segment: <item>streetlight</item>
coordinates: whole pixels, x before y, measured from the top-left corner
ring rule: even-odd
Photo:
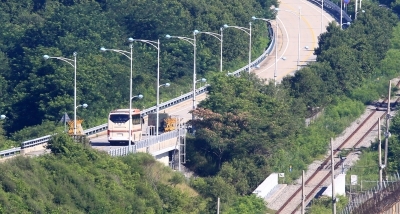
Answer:
[[[277,60],[278,56],[277,51],[278,53],[277,41],[278,25],[278,15],[276,15],[276,29],[274,33],[274,37],[275,43],[274,41],[275,57],[275,61],[274,78],[274,83],[276,87],[277,81],[276,83],[277,71]],[[258,18],[254,16],[251,18],[254,20],[261,20],[267,22],[269,22],[270,24],[271,19],[259,18]]]
[[[76,92],[76,73],[77,67],[76,62],[77,52],[75,52],[73,53],[74,59],[72,59],[61,57],[52,57],[48,55],[45,55],[43,56],[44,60],[51,59],[57,59],[65,62],[69,64],[73,67],[74,67],[74,108],[74,136],[76,135],[76,131],[77,127],[76,122],[76,108],[77,104],[76,103],[77,99]]]
[[[6,118],[6,116],[4,115],[0,115],[0,120],[2,120]]]
[[[87,108],[88,106],[88,104],[84,103],[85,104],[81,104],[75,107],[78,108],[78,107]]]
[[[345,25],[350,26],[352,24],[349,22],[345,22],[347,23],[343,23],[342,26]]]
[[[365,13],[365,10],[363,10],[355,12],[355,19],[357,19],[357,14],[360,12]]]
[[[164,86],[165,87],[169,87],[170,85],[170,83],[164,83],[166,84],[158,85],[157,90],[157,111],[156,115],[157,113],[156,124],[156,136],[158,136],[159,126],[159,88]]]
[[[132,97],[132,81],[133,75],[132,77],[133,69],[133,44],[132,44],[134,40],[131,38],[129,38],[128,41],[130,43],[129,48],[130,48],[130,52],[123,50],[111,49],[107,49],[103,47],[99,48],[101,52],[110,51],[116,52],[125,56],[130,60],[130,79],[129,102],[129,142],[128,153],[129,153],[131,148],[132,134]]]
[[[161,87],[159,83],[160,77],[160,42],[159,40],[155,41],[148,40],[138,39],[129,38],[130,41],[141,42],[148,44],[152,46],[157,49],[157,102],[156,106],[157,118],[156,134],[158,137],[158,131],[159,113],[159,88]],[[170,87],[168,82],[168,86],[165,84],[162,86]]]
[[[203,82],[203,83],[207,81],[205,78],[200,78],[202,79],[196,80],[196,84],[198,82]]]
[[[275,8],[276,11],[284,11],[289,12],[297,16],[298,16],[298,55],[297,66],[297,70],[301,69],[300,68],[300,31],[301,15],[301,7],[299,7],[299,13],[297,14],[294,12],[290,10],[280,10],[279,8]]]
[[[173,36],[167,34],[166,37],[167,39],[176,38],[182,40],[183,40],[193,45],[194,49],[194,53],[193,51],[194,56],[193,73],[193,110],[197,109],[196,108],[196,34],[197,34],[195,29],[193,32],[193,39],[187,37]],[[192,113],[192,120],[194,120],[194,113]]]
[[[247,28],[236,26],[229,26],[226,24],[223,25],[224,28],[235,28],[240,30],[248,34],[249,36],[249,54],[248,71],[249,75],[250,73],[251,56],[251,28],[252,24],[253,23],[249,22],[249,28]]]
[[[141,99],[143,98],[143,95],[142,94],[138,94],[138,95],[132,97],[131,100],[136,98]]]
[[[219,34],[211,32],[206,32],[195,30],[195,34],[206,34],[210,35],[214,37],[220,41],[220,72],[222,72],[223,62],[222,64],[223,60],[222,52],[223,50],[223,29],[225,28],[221,27],[220,30],[221,34]]]

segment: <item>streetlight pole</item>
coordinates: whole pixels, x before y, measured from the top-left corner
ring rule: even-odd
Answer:
[[[197,109],[196,108],[196,35],[198,32],[199,31],[195,30],[193,32],[193,39],[186,37],[176,36],[172,36],[167,34],[166,37],[168,39],[175,38],[186,41],[187,42],[193,45],[194,49],[194,57],[193,74],[193,110]],[[194,120],[194,113],[192,113],[192,120]]]
[[[342,8],[343,2],[343,0],[340,0],[340,28],[343,29],[342,26],[343,23],[342,22],[343,13],[342,15],[343,10]]]
[[[300,29],[301,19],[301,7],[299,7],[298,23],[298,42],[299,40],[298,45],[298,69],[297,69],[299,72],[300,68],[300,35],[301,27]]]
[[[300,29],[301,17],[301,7],[299,7],[299,13],[297,14],[294,12],[290,10],[282,10],[288,12],[289,12],[293,14],[298,16],[298,52],[297,67],[297,71],[300,70],[300,33],[301,27]],[[275,8],[275,10],[280,11],[280,9],[279,8]]]
[[[158,136],[159,128],[159,89],[162,85],[163,86],[169,87],[169,83],[168,83],[161,85],[160,84],[160,43],[159,39],[156,41],[129,38],[130,41],[141,42],[146,43],[152,46],[157,49],[157,97],[156,112],[157,116],[156,123],[156,136]]]
[[[130,60],[130,81],[129,100],[129,133],[128,152],[129,154],[131,150],[132,132],[132,90],[133,66],[133,43],[132,45],[133,39],[131,38],[128,39],[130,46],[129,44],[130,52],[122,50],[112,49],[107,49],[103,47],[100,48],[100,51],[104,52],[107,51],[111,51],[116,52],[125,56]]]
[[[251,61],[251,35],[252,29],[251,31],[252,25],[251,21],[250,23],[249,21],[249,28],[242,27],[236,26],[229,26],[226,24],[224,24],[223,28],[235,28],[240,30],[248,34],[249,36],[249,55],[248,68],[248,72],[250,75]]]
[[[220,72],[222,72],[222,63],[223,55],[222,57],[223,45],[223,29],[221,26],[220,30],[221,34],[219,34],[211,32],[205,32],[196,30],[194,31],[196,35],[201,34],[207,34],[212,36],[220,41]]]
[[[166,83],[161,85],[159,85],[159,81],[158,79],[157,94],[157,111],[156,115],[157,113],[156,126],[156,136],[158,136],[159,128],[159,88],[163,86],[168,87],[170,86],[170,83]]]
[[[221,40],[220,53],[220,72],[222,72],[223,68],[223,27],[220,28],[221,35],[220,42]]]
[[[321,30],[320,34],[324,33],[323,32],[323,10],[324,0],[322,0],[321,7]]]
[[[275,39],[275,61],[274,78],[274,83],[276,87],[277,84],[277,67],[278,51],[278,34],[277,36],[278,32],[278,21],[279,19],[277,14],[276,17],[276,32],[274,33]]]
[[[273,36],[274,36],[274,40],[275,40],[274,44],[275,52],[275,61],[274,78],[274,84],[276,87],[277,81],[276,83],[277,71],[277,51],[278,53],[277,46],[277,41],[278,25],[278,15],[276,15],[276,29]],[[262,20],[266,22],[270,23],[271,19],[259,18],[258,18],[254,16],[251,18],[254,20]]]
[[[43,55],[43,57],[45,60],[50,59],[57,59],[65,62],[71,65],[74,69],[74,136],[76,135],[76,131],[77,127],[76,122],[76,106],[77,97],[76,93],[77,89],[76,84],[77,64],[77,52],[75,52],[73,53],[74,59],[72,59],[61,57],[52,57],[48,55]]]

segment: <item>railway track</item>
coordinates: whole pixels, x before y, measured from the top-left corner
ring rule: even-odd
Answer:
[[[334,154],[333,152],[335,166],[333,167],[336,169],[340,167],[344,159],[337,157],[341,150],[348,148],[359,148],[361,144],[368,134],[370,134],[378,124],[378,118],[384,119],[386,115],[386,111],[382,111],[382,106],[392,106],[389,104],[387,99],[386,99],[380,103],[375,110],[373,110],[353,132],[338,146],[334,147]],[[319,166],[305,182],[304,193],[306,195],[305,200],[305,204],[308,204],[315,196],[323,186],[327,186],[331,183],[330,179],[331,175],[331,155],[328,156]],[[291,213],[296,213],[301,206],[302,196],[302,188],[300,185],[296,190],[283,204],[280,208],[276,213],[284,214]],[[400,101],[400,97],[392,104],[397,105]],[[400,80],[396,86],[400,86]]]

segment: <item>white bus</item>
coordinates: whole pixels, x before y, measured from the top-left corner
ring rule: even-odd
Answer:
[[[108,119],[108,132],[107,130],[109,145],[128,144],[129,140],[129,109],[118,109],[110,112]],[[141,114],[139,109],[132,109],[131,116],[132,114],[132,123],[131,127],[132,135],[132,140],[131,145],[136,141],[140,141],[142,136],[142,121]]]

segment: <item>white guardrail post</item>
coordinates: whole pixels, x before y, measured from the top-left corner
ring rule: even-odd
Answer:
[[[161,110],[178,104],[192,98],[193,94],[191,91],[187,93],[182,95],[178,97],[162,103],[159,106],[159,110]],[[17,152],[13,153],[14,154],[25,148],[31,147],[45,143],[49,141],[52,135],[48,135],[34,139],[25,141],[21,143],[21,146]],[[275,41],[273,36],[270,35],[270,38],[272,38],[271,42],[268,47],[264,53],[251,63],[249,67],[254,67],[263,61],[271,52],[273,50]],[[95,127],[84,130],[85,135],[92,135],[108,129],[107,123]],[[109,154],[113,156],[117,156],[124,155],[126,151],[126,147],[122,147],[115,150],[110,151]],[[142,111],[141,115],[144,116],[151,113],[156,113],[156,106],[154,106],[149,108]],[[197,89],[196,90],[196,96],[207,92],[207,87],[210,85],[206,85]],[[139,141],[138,143],[147,145],[147,147],[154,144],[155,141],[150,140],[156,138],[150,138],[143,141],[146,142]],[[243,67],[232,73],[235,76],[239,76],[241,72],[246,70],[249,66],[247,65]],[[6,156],[10,154],[7,149],[3,151],[0,151],[0,157]],[[273,33],[273,29],[268,25],[268,30],[270,34]],[[165,138],[164,140],[171,139],[169,138]],[[169,134],[170,133],[164,133]],[[136,148],[139,149],[139,147]]]

